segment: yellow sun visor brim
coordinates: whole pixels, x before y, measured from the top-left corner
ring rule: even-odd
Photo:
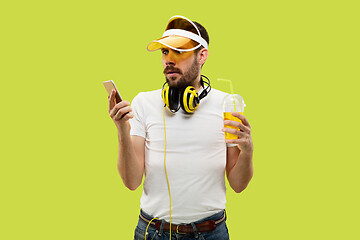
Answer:
[[[166,36],[161,38],[157,40],[152,41],[147,47],[148,52],[149,51],[154,51],[158,50],[162,48],[166,48],[167,47],[177,51],[192,51],[201,46],[202,45],[188,38],[181,36],[173,35],[169,35],[171,36]]]

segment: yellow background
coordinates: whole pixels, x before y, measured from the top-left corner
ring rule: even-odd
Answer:
[[[1,203],[0,208],[0,239],[8,240],[13,239],[132,239],[138,216],[141,187],[133,193],[124,187],[116,169],[117,147],[116,128],[108,116],[107,96],[101,81],[114,79],[124,99],[131,100],[139,92],[160,88],[164,80],[159,52],[151,53],[146,51],[147,43],[161,35],[168,19],[173,15],[179,14],[201,23],[208,29],[210,36],[210,55],[202,72],[211,79],[213,87],[225,91],[229,90],[225,84],[216,82],[216,78],[233,79],[235,91],[244,97],[246,104],[245,114],[252,126],[255,175],[248,188],[240,194],[235,194],[230,188],[227,193],[228,223],[231,239],[359,239],[359,166],[358,141],[359,103],[358,97],[359,67],[359,8],[355,1],[187,1],[14,1],[0,4],[1,35],[0,68],[1,139],[0,164]]]

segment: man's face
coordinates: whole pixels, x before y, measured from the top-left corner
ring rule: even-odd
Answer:
[[[197,59],[197,55],[193,51],[189,52],[183,52],[181,53],[177,51],[173,50],[169,48],[162,48],[162,62],[167,83],[172,87],[180,88],[184,88],[192,84],[195,79],[199,76],[201,67]]]

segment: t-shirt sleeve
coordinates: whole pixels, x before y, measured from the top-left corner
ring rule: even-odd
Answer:
[[[131,104],[131,107],[134,114],[133,118],[129,120],[130,126],[131,126],[130,135],[134,135],[143,137],[144,139],[146,136],[146,125],[144,119],[145,118],[144,113],[144,107],[142,103],[142,96],[140,92],[137,96],[135,96]]]

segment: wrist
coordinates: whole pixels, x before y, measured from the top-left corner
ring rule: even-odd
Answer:
[[[238,144],[238,148],[240,149],[241,153],[243,153],[245,155],[252,155],[253,151],[253,144],[251,140],[249,141],[247,141],[240,144]]]
[[[124,123],[116,124],[116,125],[118,132],[119,136],[121,136],[125,134],[125,135],[129,135],[130,133],[131,126],[130,125],[128,121]]]
[[[239,149],[241,150],[239,156],[252,158],[253,152],[253,147],[251,146],[247,148]]]

